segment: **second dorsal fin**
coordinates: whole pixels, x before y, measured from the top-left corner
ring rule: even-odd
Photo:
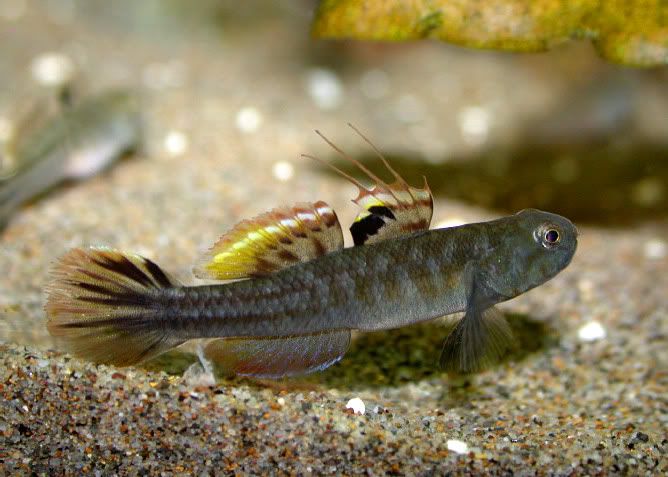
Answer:
[[[221,237],[215,245],[200,258],[193,271],[198,278],[225,280],[265,276],[298,263],[312,260],[327,253],[343,248],[343,237],[341,227],[336,214],[330,206],[323,201],[312,203],[299,203],[291,207],[278,208],[241,222]]]

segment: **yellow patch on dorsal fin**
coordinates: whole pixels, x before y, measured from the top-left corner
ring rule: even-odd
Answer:
[[[375,184],[369,189],[356,179],[335,166],[316,157],[307,155],[303,156],[322,162],[359,188],[358,196],[353,201],[363,209],[355,219],[350,229],[355,245],[371,244],[390,238],[429,229],[433,213],[433,198],[425,177],[423,188],[412,187],[392,168],[386,159],[373,143],[351,124],[348,124],[363,140],[369,144],[395,179],[393,183],[389,184],[382,180],[360,162],[351,157],[317,130],[316,133],[336,151],[343,159],[352,164],[365,174]]]
[[[226,280],[265,276],[298,263],[312,260],[330,252],[343,248],[343,237],[341,227],[336,214],[330,206],[323,201],[312,203],[300,203],[290,207],[277,208],[241,222],[221,237],[213,247],[203,255],[196,265],[193,272],[199,278]]]

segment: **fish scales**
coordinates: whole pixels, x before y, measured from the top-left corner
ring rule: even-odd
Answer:
[[[160,312],[165,318],[164,326],[174,325],[182,334],[179,338],[186,339],[222,336],[286,336],[346,328],[370,331],[397,327],[465,310],[469,285],[464,276],[469,265],[475,267],[475,261],[490,250],[487,232],[493,225],[472,224],[460,227],[417,233],[395,241],[382,242],[373,246],[349,248],[332,253],[316,261],[301,263],[265,278],[219,285],[162,289],[158,301],[163,308]]]

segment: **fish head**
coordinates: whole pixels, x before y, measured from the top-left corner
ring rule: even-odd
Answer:
[[[569,265],[576,251],[578,232],[574,224],[566,218],[559,215],[534,209],[525,209],[506,219],[505,226],[500,229],[494,255],[487,262],[494,270],[489,270],[487,275],[492,289],[496,291],[499,298],[510,299],[548,281]]]

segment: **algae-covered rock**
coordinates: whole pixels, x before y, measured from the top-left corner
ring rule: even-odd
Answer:
[[[543,51],[575,38],[590,38],[601,55],[611,61],[634,66],[647,66],[668,64],[668,2],[659,0],[520,0],[322,0],[312,27],[315,37],[397,41],[433,38],[469,47],[521,52]]]

